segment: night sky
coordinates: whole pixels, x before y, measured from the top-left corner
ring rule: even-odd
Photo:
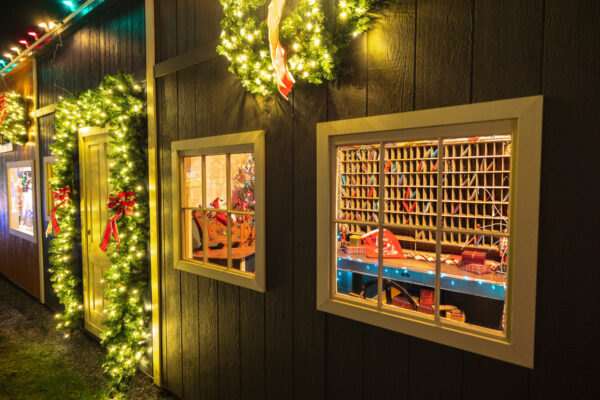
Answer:
[[[63,4],[63,0],[1,0],[0,21],[0,56],[10,51],[10,48],[17,45],[21,48],[25,47],[18,44],[18,40],[23,39],[27,40],[31,43],[34,38],[26,34],[29,31],[34,30],[41,34],[43,30],[36,26],[41,22],[63,18],[71,12],[69,8]],[[85,0],[74,0],[74,3],[79,4]]]

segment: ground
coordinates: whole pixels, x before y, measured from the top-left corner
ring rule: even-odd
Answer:
[[[0,275],[0,400],[48,400],[53,399],[68,400],[72,399],[99,400],[108,398],[106,381],[102,375],[101,365],[103,350],[96,339],[81,331],[74,334],[67,340],[55,331],[54,313],[50,309],[31,296],[15,286]],[[153,384],[150,378],[139,372],[132,383],[130,391],[122,397],[130,400],[175,399],[173,397]]]

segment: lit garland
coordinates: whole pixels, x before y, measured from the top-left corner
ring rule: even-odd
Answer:
[[[78,129],[82,127],[99,126],[108,128],[109,189],[111,194],[126,192],[136,194],[132,212],[124,215],[115,222],[120,235],[121,246],[108,246],[108,255],[111,261],[111,266],[104,276],[106,308],[102,343],[108,350],[103,367],[113,389],[124,390],[131,377],[135,374],[140,361],[149,346],[148,317],[142,297],[147,284],[146,262],[148,237],[148,207],[146,187],[146,157],[144,152],[146,136],[145,104],[141,87],[133,83],[130,76],[120,73],[116,76],[106,76],[99,90],[90,90],[75,98],[61,100],[57,106],[55,117],[55,142],[51,147],[58,160],[54,167],[56,175],[52,183],[55,192],[66,187],[71,187],[71,204],[57,208],[56,214],[60,227],[57,237],[51,241],[52,282],[61,303],[65,305],[65,313],[56,316],[60,321],[58,329],[67,332],[80,326],[82,310],[79,280],[72,273],[75,258],[74,247],[80,237],[76,224],[78,194],[74,187],[76,146]]]
[[[27,117],[26,105],[21,95],[16,92],[12,91],[0,95],[0,136],[5,140],[14,144],[25,145],[28,141],[29,137],[28,132],[29,121]]]
[[[323,13],[320,0],[301,0],[299,6],[281,23],[281,36],[288,52],[287,66],[296,79],[316,84],[337,79],[336,69],[341,63],[342,52],[349,44],[351,39],[366,31],[370,25],[370,18],[367,14],[371,7],[372,0],[354,0],[340,1],[338,5],[338,19],[333,37],[326,29],[326,19]],[[221,21],[222,28],[221,43],[217,48],[217,52],[226,57],[230,62],[229,70],[240,78],[242,85],[253,94],[271,95],[277,93],[279,87],[270,56],[267,23],[259,20],[251,13],[265,4],[266,0],[220,0],[223,7],[224,17]]]

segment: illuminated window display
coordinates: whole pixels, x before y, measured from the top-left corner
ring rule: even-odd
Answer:
[[[337,246],[338,293],[357,296],[378,302],[377,283],[380,244],[383,258],[383,304],[433,315],[436,266],[439,260],[440,293],[439,316],[503,331],[503,321],[508,253],[508,212],[511,136],[507,134],[490,136],[434,140],[339,146],[336,150],[337,174]]]
[[[173,171],[179,175],[178,186],[174,188],[174,200],[179,206],[179,213],[174,217],[176,224],[174,235],[177,240],[177,268],[258,290],[264,290],[264,232],[263,228],[264,190],[264,133],[258,132],[188,140],[174,143],[174,158]]]
[[[20,162],[11,162],[7,163],[9,208],[9,224],[10,232],[16,235],[29,240],[35,241],[35,202],[33,168],[33,161],[22,161]]]
[[[317,126],[317,309],[529,367],[533,365],[539,185],[541,142],[541,96],[324,123]]]

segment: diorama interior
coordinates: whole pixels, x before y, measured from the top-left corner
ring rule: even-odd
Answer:
[[[211,154],[183,157],[182,214],[184,234],[182,242],[183,247],[182,252],[184,259],[231,268],[242,272],[255,273],[255,198],[254,194],[255,174],[254,153],[231,153]]]
[[[35,214],[33,168],[32,162],[26,162],[10,163],[7,164],[8,183],[9,215],[9,227],[11,231],[25,238],[30,238],[35,241],[34,230],[35,218]]]
[[[412,310],[434,315],[436,271],[439,271],[440,285],[439,315],[446,318],[500,331],[504,330],[508,261],[508,238],[511,156],[511,134],[502,135],[338,146],[336,150],[336,170],[337,292],[375,302],[381,294],[381,305]],[[377,293],[380,253],[382,251],[382,293]]]

